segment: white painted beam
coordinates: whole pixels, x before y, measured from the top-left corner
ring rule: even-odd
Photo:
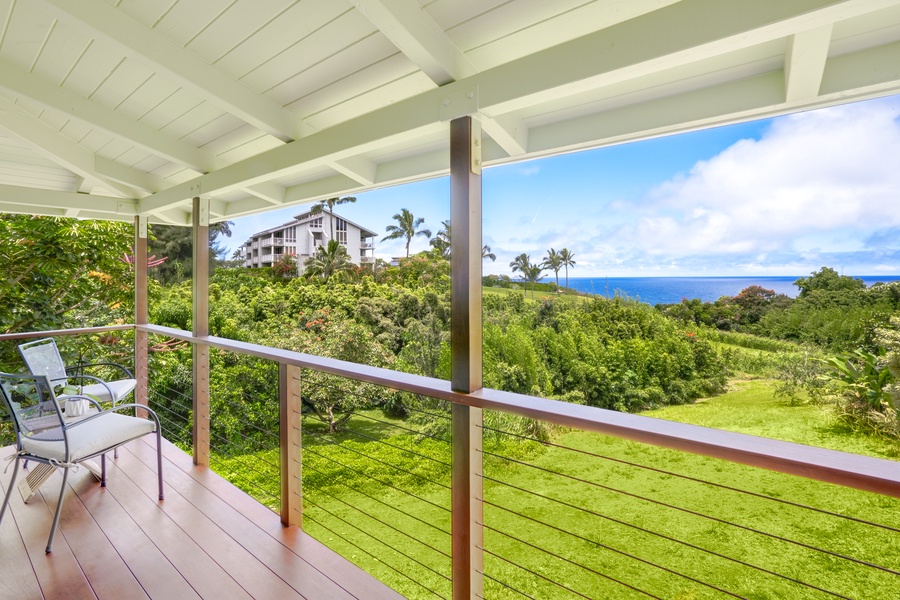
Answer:
[[[60,112],[64,115],[123,139],[146,151],[201,173],[208,172],[221,165],[205,153],[182,141],[174,139],[158,130],[69,91],[65,88],[52,84],[25,70],[5,62],[0,62],[0,89],[4,89],[17,96],[23,96],[44,106]]]
[[[144,26],[105,0],[39,0],[54,17],[84,31],[106,45],[141,62],[149,68],[174,79],[187,89],[256,127],[284,141],[301,137],[309,131],[297,117],[285,108],[231,77],[173,41]]]
[[[377,166],[372,162],[362,157],[357,156],[330,162],[329,166],[341,174],[346,176],[352,179],[361,185],[370,186],[376,182],[376,178]]]
[[[382,32],[393,44],[439,86],[473,75],[477,72],[475,68],[449,38],[440,26],[424,11],[416,0],[351,0],[359,12]]]
[[[119,182],[144,191],[149,194],[157,192],[167,187],[166,183],[160,178],[152,174],[137,170],[108,159],[94,155],[94,170],[97,174],[110,180]]]
[[[483,130],[501,147],[511,156],[519,156],[527,153],[528,147],[528,129],[524,122],[513,113],[509,113],[492,119],[486,118],[481,120]]]
[[[833,28],[831,23],[818,28],[797,33],[789,37],[785,59],[785,96],[787,102],[795,102],[814,98],[818,96],[828,54]]]
[[[467,90],[476,90],[479,111],[494,118],[525,107],[659,71],[785,37],[797,31],[825,26],[835,21],[894,4],[896,0],[755,0],[752,4],[735,0],[685,0],[659,11],[553,47],[395,103],[159,193],[141,202],[144,213],[160,210],[188,195],[192,187],[204,194],[214,194],[270,179],[310,166],[314,166],[360,154],[443,127],[441,121],[448,108],[443,101],[466,96]],[[635,139],[640,137],[641,124],[632,124]],[[529,154],[533,153],[531,132],[527,141]],[[784,90],[783,78],[778,89]]]
[[[267,202],[272,205],[279,205],[284,203],[285,199],[285,188],[275,183],[269,182],[262,182],[242,189],[248,193]]]
[[[114,194],[124,197],[134,198],[138,195],[134,188],[108,179],[95,172],[95,158],[93,154],[20,109],[4,98],[0,98],[0,126],[63,167],[86,179],[94,181]]]
[[[51,209],[56,213],[63,215],[68,211],[89,211],[95,214],[116,215],[132,219],[137,212],[137,201],[129,199],[123,199],[111,197],[16,186],[0,185],[0,203],[10,206],[18,206],[24,209],[33,208],[37,211]],[[39,212],[33,214],[45,214]]]

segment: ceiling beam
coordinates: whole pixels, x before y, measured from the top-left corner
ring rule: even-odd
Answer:
[[[449,38],[441,27],[424,11],[416,0],[352,0],[355,7],[366,18],[433,81],[439,86],[476,74],[477,70]]]
[[[89,211],[96,214],[105,214],[118,215],[132,219],[137,213],[137,201],[132,199],[123,199],[111,197],[16,186],[4,185],[0,184],[0,203],[37,209],[33,214],[46,214],[39,211],[52,209],[55,215],[58,211],[61,215],[68,211]]]
[[[142,171],[134,169],[122,164],[99,156],[94,155],[94,170],[97,174],[110,180],[119,182],[139,189],[151,194],[159,191],[167,187],[166,183],[160,178],[152,174]]]
[[[376,182],[377,165],[371,161],[359,156],[329,162],[329,166],[339,173],[352,179],[361,185],[370,186]]]
[[[798,29],[816,29],[838,20],[893,4],[895,0],[755,0],[752,4],[736,0],[685,0],[658,11],[547,49],[389,105],[163,191],[141,201],[142,212],[154,212],[192,195],[191,189],[211,195],[390,145],[395,141],[447,129],[442,117],[457,99],[464,104],[476,89],[477,111],[495,117],[542,102],[638,77],[753,45],[784,38]],[[632,134],[635,140],[642,136],[639,126]],[[527,143],[532,153],[530,132]]]
[[[310,131],[298,117],[282,106],[248,87],[168,38],[143,25],[105,0],[40,0],[54,17],[78,28],[99,41],[140,62],[154,71],[163,73],[177,81],[186,89],[259,129],[285,141],[301,137]]]
[[[823,77],[832,35],[833,25],[828,24],[818,28],[797,33],[789,37],[785,60],[785,102],[795,102],[817,97]]]
[[[352,0],[357,9],[374,25],[409,59],[429,77],[436,85],[441,86],[475,75],[478,71],[441,28],[422,8],[416,0]],[[486,132],[511,155],[524,154],[526,150],[521,143],[522,135],[527,139],[527,131],[518,119],[511,117],[503,122],[482,115],[481,121]],[[522,129],[509,130],[508,125],[518,124]]]
[[[138,195],[136,188],[141,186],[125,185],[102,176],[95,171],[95,155],[75,142],[28,114],[7,100],[0,97],[0,126],[63,167],[86,179],[93,181],[113,194],[132,199]]]
[[[201,173],[209,172],[220,165],[205,153],[182,141],[174,139],[158,130],[59,86],[54,85],[23,69],[5,62],[0,62],[0,87],[17,96],[22,96],[74,119],[125,140],[146,151]]]
[[[279,205],[284,203],[285,199],[285,188],[273,182],[262,182],[242,189],[246,192],[273,205]]]

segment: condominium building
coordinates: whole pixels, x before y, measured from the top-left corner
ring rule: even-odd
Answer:
[[[295,217],[292,221],[252,235],[241,248],[244,267],[263,267],[270,266],[285,254],[293,255],[301,272],[306,259],[315,253],[318,247],[327,245],[332,235],[347,251],[352,262],[357,265],[370,264],[374,263],[374,241],[376,233],[328,211],[318,212],[306,212]]]

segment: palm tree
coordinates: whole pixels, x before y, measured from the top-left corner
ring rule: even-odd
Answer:
[[[409,258],[409,248],[411,240],[415,236],[420,236],[431,237],[431,231],[427,229],[418,230],[419,226],[424,223],[424,218],[420,218],[416,219],[410,211],[404,208],[400,213],[393,215],[393,219],[397,221],[397,225],[390,225],[385,228],[388,233],[381,241],[403,238],[406,238],[406,257]]]
[[[546,269],[554,271],[555,275],[557,290],[558,288],[558,272],[563,266],[561,254],[552,248],[548,252],[546,259],[543,261],[542,266]]]
[[[563,248],[559,253],[560,260],[563,267],[565,267],[566,289],[568,292],[568,267],[572,266],[573,267],[575,266],[574,253],[570,252],[567,248]]]
[[[321,200],[311,207],[310,212],[311,215],[322,214],[327,206],[327,211],[330,215],[329,219],[330,225],[330,239],[334,239],[334,230],[333,207],[337,205],[356,202],[356,197],[349,196],[347,197],[339,198],[337,197]]]
[[[523,274],[527,281],[531,283],[532,299],[534,301],[534,295],[535,283],[541,276],[544,270],[542,264],[533,263],[528,265]]]
[[[513,273],[520,272],[524,283],[527,279],[527,273],[530,266],[530,258],[526,253],[522,253],[515,258],[510,264]],[[523,294],[527,294],[527,292],[523,287]]]
[[[451,252],[451,227],[449,219],[442,222],[442,229],[436,233],[429,243],[439,254],[443,258],[449,260]]]
[[[497,257],[492,251],[490,245],[484,245],[482,249],[482,256],[483,260],[488,258],[494,262],[495,262]]]
[[[347,277],[354,266],[350,259],[345,247],[333,239],[328,241],[327,245],[320,246],[316,249],[316,253],[305,261],[305,275],[309,278],[320,277],[327,281],[333,276]]]

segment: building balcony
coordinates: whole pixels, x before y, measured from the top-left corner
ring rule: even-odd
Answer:
[[[373,264],[375,261],[375,257],[373,256],[361,256],[360,261],[361,264]]]
[[[361,242],[360,245],[360,249],[365,250],[374,249],[375,245],[373,242]]]
[[[446,381],[214,337],[195,338],[188,332],[152,325],[114,327],[0,336],[1,342],[39,336],[87,335],[111,330],[134,333],[139,354],[170,351],[176,360],[194,360],[221,366],[238,357],[270,384],[263,399],[239,395],[216,398],[208,378],[185,385],[157,380],[152,361],[137,361],[138,401],[154,408],[163,421],[165,501],[143,491],[155,487],[154,441],[135,440],[108,461],[109,486],[102,490],[86,469],[73,474],[51,562],[42,553],[59,475],[51,477],[39,498],[25,506],[14,492],[11,515],[0,527],[7,563],[16,573],[17,597],[53,597],[58,585],[70,595],[93,589],[142,590],[149,598],[215,597],[220,598],[449,598],[463,569],[451,569],[453,557],[468,551],[482,556],[470,575],[483,575],[484,598],[506,598],[511,588],[538,598],[573,597],[614,598],[638,589],[658,598],[693,590],[712,596],[745,597],[760,589],[785,598],[826,590],[842,597],[889,598],[900,562],[890,496],[900,497],[900,466],[895,462],[489,389],[470,394],[454,392]],[[339,425],[335,436],[315,417],[300,410],[306,388],[380,397],[404,392],[429,401],[408,408],[449,422],[444,432],[366,410]],[[503,418],[482,422],[482,411],[528,418],[573,432],[575,443],[542,440],[525,431],[510,431]],[[879,556],[858,555],[854,539],[873,536],[878,540]],[[858,519],[857,508],[882,506],[886,525]],[[469,515],[464,530],[476,537],[471,546],[464,545],[450,515]],[[239,414],[252,438],[223,434]],[[361,562],[397,589],[392,591],[337,553]],[[682,467],[689,454],[702,454],[707,467],[697,472]],[[193,412],[191,398],[213,410]],[[827,538],[809,536],[812,530],[830,531]],[[233,358],[210,362],[216,352]],[[550,453],[567,457],[550,465]]]
[[[272,263],[275,257],[275,255],[271,254],[264,254],[258,257],[260,261],[259,262],[264,264],[268,264]]]
[[[261,247],[284,246],[284,238],[262,238],[260,242]]]

